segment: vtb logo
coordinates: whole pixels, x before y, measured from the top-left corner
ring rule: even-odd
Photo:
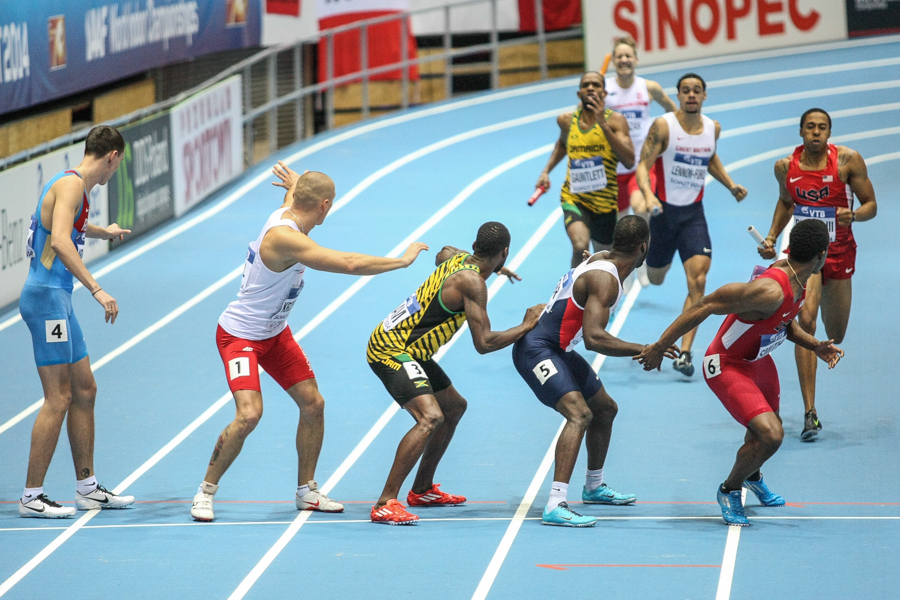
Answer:
[[[818,202],[828,197],[830,188],[827,186],[817,189],[804,190],[798,187],[795,187],[795,193],[798,198],[813,202]]]

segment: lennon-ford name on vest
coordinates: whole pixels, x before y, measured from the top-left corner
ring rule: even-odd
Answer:
[[[670,173],[672,181],[683,186],[698,189],[702,188],[708,171],[709,156],[698,156],[690,152],[711,152],[712,148],[686,148],[676,146],[676,152],[673,161]]]

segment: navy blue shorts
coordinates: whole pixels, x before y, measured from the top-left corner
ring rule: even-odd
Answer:
[[[602,388],[602,382],[585,358],[575,351],[567,352],[541,339],[534,329],[513,345],[513,359],[516,369],[540,401],[548,407],[555,409],[558,402],[564,395],[574,391],[579,391],[586,400],[596,395]]]
[[[672,261],[676,250],[683,263],[693,256],[700,255],[711,257],[712,248],[702,204],[698,202],[687,206],[676,206],[665,204],[662,214],[651,217],[650,224],[651,241],[646,263],[650,268],[660,268],[668,266]]]
[[[88,354],[83,334],[72,308],[72,295],[70,291],[59,288],[25,285],[21,294],[19,304],[20,313],[31,333],[36,365],[39,367],[60,364],[74,364],[85,358]]]

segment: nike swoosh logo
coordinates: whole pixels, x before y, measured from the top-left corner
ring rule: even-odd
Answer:
[[[565,517],[561,516],[560,518],[566,520],[566,521],[570,521],[573,519],[569,517]]]
[[[703,250],[704,253],[711,253],[711,249],[704,247]]]
[[[845,270],[846,273],[851,273],[853,270],[853,268],[848,268],[846,269]]]
[[[802,175],[801,177],[791,178],[789,179],[790,183],[792,183],[802,178]]]
[[[108,497],[104,496],[103,499],[91,498],[90,499],[100,503],[105,504],[109,503],[109,501]]]
[[[788,313],[784,313],[783,316],[784,317],[788,316],[789,314],[790,316],[790,310]]]
[[[45,507],[43,506],[39,509],[26,506],[24,507],[27,508],[27,509],[36,512],[43,512],[45,511]]]
[[[316,503],[311,503],[307,502],[307,504],[311,507],[318,507],[320,503],[319,501],[314,502]]]

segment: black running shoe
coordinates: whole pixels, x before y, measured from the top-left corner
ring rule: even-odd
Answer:
[[[815,440],[822,426],[818,419],[815,409],[813,409],[805,413],[804,428],[801,434],[801,441],[808,442]]]
[[[691,351],[683,351],[678,358],[673,361],[673,368],[677,371],[688,377],[692,376],[694,372],[694,367],[692,363]]]

